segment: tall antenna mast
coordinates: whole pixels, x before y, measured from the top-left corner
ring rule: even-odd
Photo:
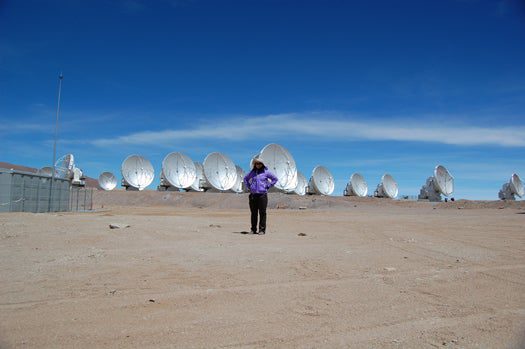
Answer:
[[[56,149],[58,134],[58,128],[60,109],[61,90],[63,77],[62,71],[59,75],[58,92],[58,97],[56,114],[56,118],[55,131],[54,137],[53,156],[53,178],[55,177],[56,161]]]
[[[51,212],[51,207],[53,190],[52,189],[55,178],[56,166],[56,149],[58,134],[58,126],[60,110],[61,89],[62,85],[63,76],[62,71],[59,75],[58,92],[56,116],[55,131],[54,138],[53,153],[53,157],[52,168],[53,168],[51,181],[50,185],[50,189],[48,207],[48,211]]]

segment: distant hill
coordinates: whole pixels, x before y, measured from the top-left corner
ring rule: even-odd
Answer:
[[[20,165],[18,165],[5,162],[0,162],[0,168],[12,169],[15,170],[27,172],[32,173],[37,173],[39,169]],[[85,181],[86,183],[86,187],[92,188],[96,188],[101,189],[98,185],[98,180],[95,179],[90,177],[86,177]]]
[[[3,168],[16,170],[28,172],[35,173],[39,170],[38,169],[30,167],[26,167],[26,166],[12,164],[4,162],[0,162],[0,168]]]

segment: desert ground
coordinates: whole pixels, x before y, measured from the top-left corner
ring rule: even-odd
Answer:
[[[480,202],[458,201],[445,203],[409,202],[367,198],[321,197],[300,197],[274,193],[269,196],[268,231],[264,236],[248,234],[249,214],[246,195],[218,193],[132,192],[95,192],[93,211],[48,214],[0,213],[0,348],[293,348],[523,348],[525,344],[525,202]],[[110,224],[119,225],[119,229],[110,229]]]

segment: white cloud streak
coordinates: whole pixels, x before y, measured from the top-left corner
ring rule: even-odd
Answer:
[[[13,123],[4,123],[0,118],[0,133],[31,133],[36,132],[47,133],[51,133],[54,129],[54,125],[50,124],[44,124],[23,122]]]
[[[117,145],[168,145],[175,144],[181,141],[198,140],[217,140],[240,141],[263,136],[267,138],[290,137],[310,137],[319,140],[362,141],[390,141],[431,142],[462,146],[485,145],[492,145],[510,147],[525,147],[525,126],[507,127],[484,127],[464,125],[447,126],[428,122],[403,119],[391,119],[387,121],[345,120],[333,116],[333,114],[311,113],[307,114],[283,114],[222,120],[205,126],[187,129],[170,129],[159,131],[148,131],[134,133],[114,138],[97,139],[90,142],[95,145],[103,147]]]

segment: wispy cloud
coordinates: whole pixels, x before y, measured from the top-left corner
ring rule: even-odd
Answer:
[[[97,146],[126,145],[163,145],[168,146],[181,141],[196,140],[216,140],[239,141],[263,136],[267,138],[290,137],[312,137],[319,140],[367,141],[431,142],[461,146],[484,145],[492,145],[510,147],[525,147],[525,126],[485,127],[467,125],[459,125],[449,126],[423,120],[391,119],[384,121],[343,118],[339,115],[316,113],[307,114],[282,114],[254,117],[224,119],[202,127],[183,129],[169,129],[158,131],[148,131],[133,133],[113,138],[98,139],[88,142]]]
[[[0,134],[9,134],[13,133],[22,134],[32,134],[39,133],[50,134],[54,133],[55,129],[56,116],[55,111],[42,104],[36,104],[30,111],[31,117],[20,116],[17,114],[6,116],[0,114]],[[68,112],[64,115],[62,112],[59,118],[59,133],[66,132],[83,132],[87,129],[100,127],[100,125],[112,125],[119,122],[120,113],[98,113],[76,112]],[[44,123],[42,120],[46,120]]]
[[[50,124],[32,123],[3,123],[3,121],[0,125],[0,133],[31,133],[35,132],[48,133],[52,132],[53,128]]]

